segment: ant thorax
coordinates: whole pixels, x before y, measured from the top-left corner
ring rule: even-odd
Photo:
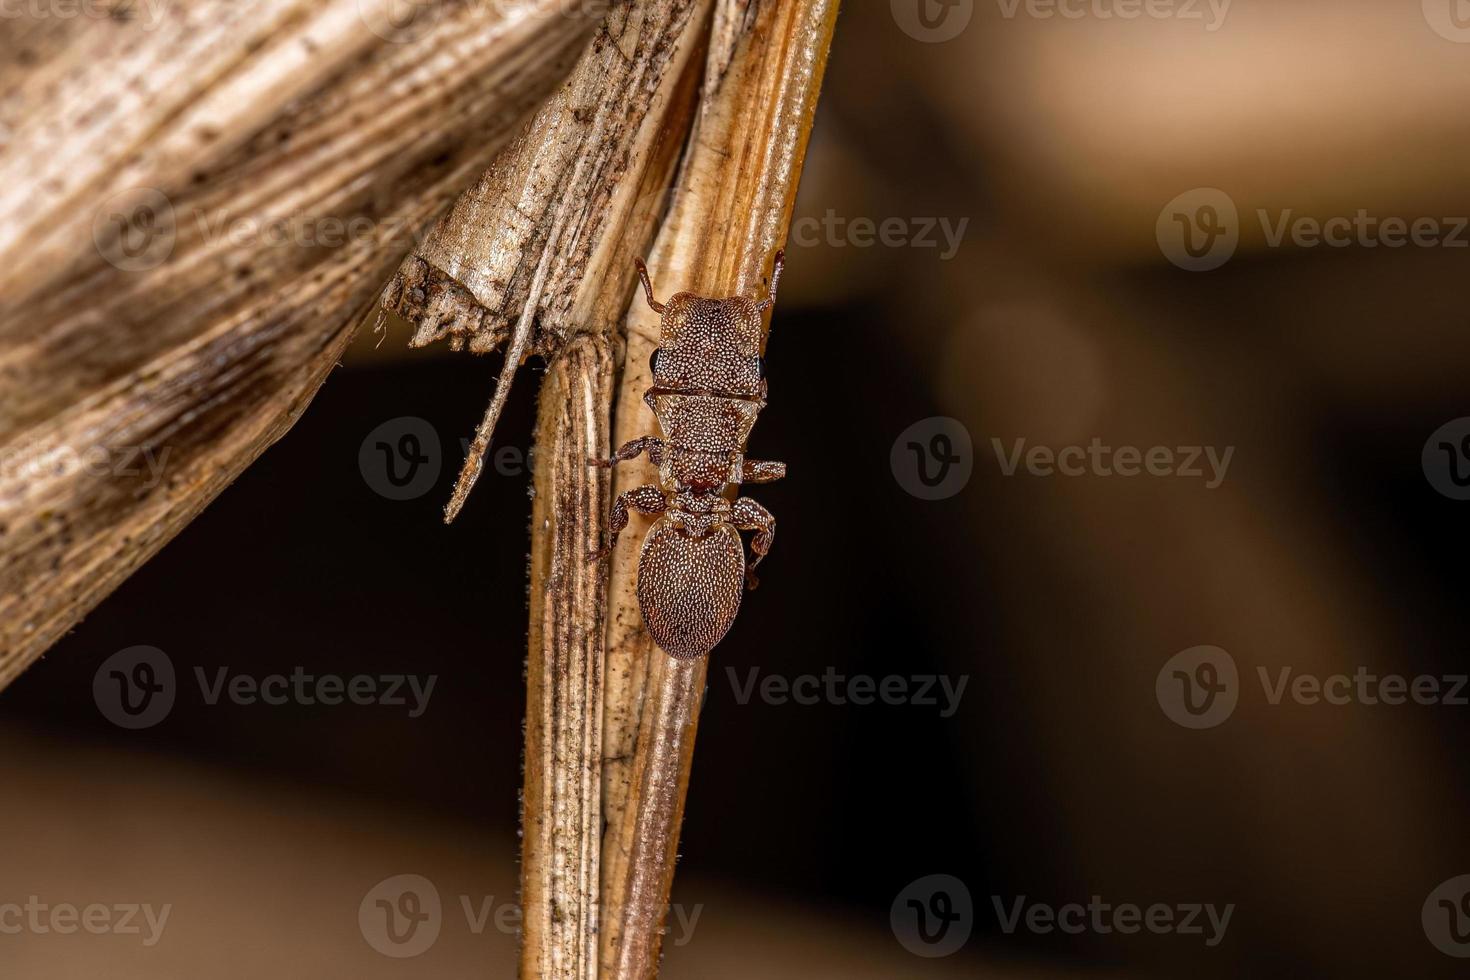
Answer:
[[[729,483],[739,483],[743,449],[760,410],[760,404],[750,400],[717,396],[662,393],[653,397],[665,443],[660,464],[660,482],[668,491],[684,488],[718,489]]]
[[[691,394],[663,391],[653,393],[652,399],[655,413],[666,444],[696,452],[729,454],[741,452],[747,442],[762,406],[761,402],[751,399],[703,393]]]

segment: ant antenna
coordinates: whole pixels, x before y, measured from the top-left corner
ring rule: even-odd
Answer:
[[[666,307],[654,299],[654,291],[646,265],[640,257],[634,259],[646,296],[648,303],[655,313],[664,314]]]

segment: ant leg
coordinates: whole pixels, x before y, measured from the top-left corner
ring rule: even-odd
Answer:
[[[732,507],[731,521],[738,530],[753,530],[757,532],[751,542],[751,548],[754,558],[747,567],[746,576],[747,589],[755,590],[759,582],[753,571],[768,553],[773,543],[776,522],[772,513],[752,498],[740,497],[735,500]]]
[[[786,476],[786,464],[777,461],[747,460],[742,462],[741,483],[767,483],[782,479]]]
[[[666,308],[664,304],[655,301],[652,283],[645,262],[640,258],[636,258],[635,262],[645,293],[648,304],[656,313],[663,314]]]
[[[588,562],[596,561],[607,556],[615,546],[619,535],[629,522],[629,509],[631,508],[645,514],[655,514],[663,512],[668,506],[664,493],[658,486],[644,485],[628,491],[620,495],[615,502],[611,512],[609,524],[610,537],[606,546],[588,555]]]
[[[594,457],[588,457],[589,465],[605,468],[613,468],[617,463],[635,459],[646,450],[652,463],[657,465],[661,462],[664,443],[657,438],[645,436],[630,441],[617,449],[614,455],[606,460]]]
[[[775,305],[777,296],[777,292],[784,268],[784,248],[776,253],[768,297],[757,305],[757,310],[764,310]]]

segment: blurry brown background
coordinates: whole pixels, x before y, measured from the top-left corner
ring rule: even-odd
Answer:
[[[768,359],[772,396],[751,453],[789,462],[792,476],[757,492],[781,525],[763,580],[712,663],[674,901],[699,917],[666,945],[666,977],[1453,976],[1465,967],[1430,944],[1420,911],[1439,884],[1470,871],[1464,827],[1470,768],[1457,760],[1470,706],[1270,703],[1256,673],[1446,675],[1464,673],[1466,508],[1426,480],[1420,451],[1439,426],[1468,414],[1464,245],[1272,245],[1257,216],[1433,218],[1446,236],[1470,209],[1470,12],[1430,0],[1276,0],[1138,5],[1122,0],[1043,2],[923,3],[946,41],[913,37],[914,0],[853,0],[844,12],[809,164]],[[487,474],[460,523],[445,529],[438,514],[497,362],[403,350],[401,328],[378,350],[365,335],[295,429],[159,556],[4,694],[0,753],[7,793],[0,819],[0,902],[172,904],[163,937],[0,934],[6,977],[512,976],[514,935],[492,923],[476,935],[459,904],[513,903],[525,614],[526,473]],[[427,707],[207,704],[193,676],[231,673],[413,674],[438,678]],[[1226,478],[1005,475],[991,443],[1085,447],[1095,436],[1108,446],[1235,447]],[[1225,937],[1004,931],[995,904],[1088,902],[1235,905]],[[790,678],[839,675],[967,678],[957,712],[921,704],[741,703],[749,672]],[[358,930],[358,905],[380,880],[409,872],[433,880],[445,906],[440,939],[415,959],[382,957]],[[127,732],[98,712],[92,679],[109,655],[142,643],[166,651],[180,679],[176,705],[159,725]],[[1162,711],[1154,682],[1171,656],[1201,644],[1224,648],[1239,668],[1239,705],[1223,725],[1190,731]],[[427,419],[443,442],[437,485],[412,501],[385,500],[359,471],[359,449],[372,429],[405,415]],[[973,476],[960,494],[931,502],[906,492],[889,459],[899,433],[934,415],[956,418],[971,437]],[[913,956],[891,928],[890,909],[912,881],[937,873],[965,882],[967,943],[945,958]],[[1237,208],[1238,250],[1213,272],[1191,272],[1170,262],[1166,205],[1195,188],[1218,188]],[[906,238],[936,219],[966,223],[959,248],[854,242],[852,221],[897,219]],[[526,449],[534,385],[519,385],[498,445]]]

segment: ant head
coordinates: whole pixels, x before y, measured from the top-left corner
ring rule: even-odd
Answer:
[[[668,391],[705,391],[739,397],[763,400],[766,389],[761,344],[763,334],[762,305],[743,297],[716,300],[681,292],[668,301],[662,317],[660,342],[650,361],[654,386]]]

